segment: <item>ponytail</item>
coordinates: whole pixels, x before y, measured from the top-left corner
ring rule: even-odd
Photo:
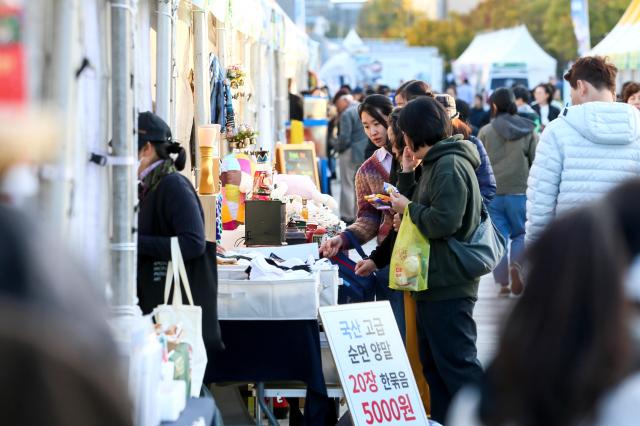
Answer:
[[[173,161],[175,166],[178,171],[182,171],[185,167],[186,163],[186,152],[184,148],[177,142],[163,142],[159,143],[154,143],[158,157],[163,160],[170,159]],[[175,159],[170,156],[170,154],[177,154]]]

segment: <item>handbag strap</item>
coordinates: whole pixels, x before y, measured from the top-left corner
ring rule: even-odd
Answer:
[[[343,231],[343,232],[353,248],[354,248],[361,257],[361,258],[366,260],[367,256],[361,246],[354,234],[350,231],[348,230]]]
[[[487,220],[491,220],[487,205],[486,204],[484,200],[482,200],[481,203],[480,221],[479,222],[478,227],[483,223],[487,221]],[[444,238],[447,242],[448,242],[453,239],[453,240],[460,241],[454,236],[456,235],[451,235],[451,236]]]
[[[164,305],[169,304],[169,296],[173,287],[175,287],[174,284],[179,282],[179,272],[177,260],[174,256],[173,247],[172,249],[172,259],[168,262],[165,282],[164,295]],[[173,299],[176,303],[176,292],[174,289],[174,297]],[[180,299],[181,299],[181,294],[179,295]]]
[[[186,269],[181,251],[178,237],[171,237],[172,253],[172,257],[174,257],[174,252],[177,260],[177,266],[179,273],[182,285],[184,288],[189,304],[193,306],[194,303],[191,290],[190,285],[186,271]],[[179,283],[176,286],[178,290],[174,292],[174,299],[173,303],[176,304],[176,293],[178,293],[178,304],[182,305],[182,300],[181,287]]]
[[[182,305],[182,288],[183,286],[189,303],[192,307],[194,303],[186,270],[179,243],[178,237],[171,237],[171,254],[172,260],[167,263],[167,271],[165,283],[164,300],[164,304],[169,304],[169,297],[172,287],[173,289],[173,296],[171,304],[175,306]]]

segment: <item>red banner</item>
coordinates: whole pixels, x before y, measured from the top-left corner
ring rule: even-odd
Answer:
[[[26,73],[24,48],[22,42],[22,15],[19,9],[0,7],[0,103],[20,104],[26,102]]]

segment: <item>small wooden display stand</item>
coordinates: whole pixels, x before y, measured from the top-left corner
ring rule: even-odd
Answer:
[[[216,207],[217,193],[212,195],[199,195],[200,200],[203,208],[205,219],[205,237],[206,241],[212,242],[216,242]]]

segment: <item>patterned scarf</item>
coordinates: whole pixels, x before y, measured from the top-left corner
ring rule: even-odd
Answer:
[[[155,190],[163,178],[168,175],[173,173],[177,173],[177,170],[172,159],[168,159],[155,168],[147,175],[143,178],[139,185],[139,199],[142,200],[151,192]]]

